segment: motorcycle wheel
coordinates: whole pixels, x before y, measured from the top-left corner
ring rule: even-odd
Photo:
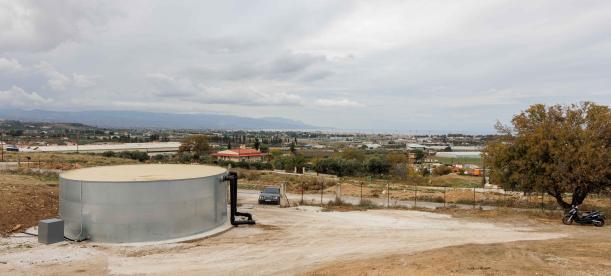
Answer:
[[[604,220],[598,220],[600,221],[595,221],[594,220],[593,225],[597,227],[601,227],[605,224]]]
[[[564,216],[562,220],[563,224],[567,225],[571,225],[573,223],[573,219],[569,216]]]

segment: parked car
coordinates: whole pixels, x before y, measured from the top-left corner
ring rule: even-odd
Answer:
[[[260,194],[259,196],[258,203],[261,204],[280,204],[280,188],[278,187],[266,187]]]

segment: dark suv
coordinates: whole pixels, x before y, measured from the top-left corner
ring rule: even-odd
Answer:
[[[260,194],[259,196],[258,203],[261,204],[269,203],[270,204],[280,204],[280,188],[278,187],[266,187]]]

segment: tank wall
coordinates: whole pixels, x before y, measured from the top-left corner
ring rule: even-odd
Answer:
[[[60,178],[60,215],[65,222],[65,236],[72,239],[87,238],[93,241],[117,243],[128,242],[158,241],[183,237],[207,231],[222,225],[227,221],[227,184],[221,180],[223,175],[184,180],[138,182],[92,182],[71,180]],[[83,230],[81,234],[81,221]]]

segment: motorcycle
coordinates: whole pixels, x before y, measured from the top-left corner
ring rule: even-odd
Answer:
[[[597,211],[587,212],[582,214],[579,210],[579,206],[573,205],[571,209],[566,213],[562,221],[564,224],[569,225],[575,222],[581,224],[592,224],[597,227],[602,227],[605,223],[605,218],[602,212]]]

